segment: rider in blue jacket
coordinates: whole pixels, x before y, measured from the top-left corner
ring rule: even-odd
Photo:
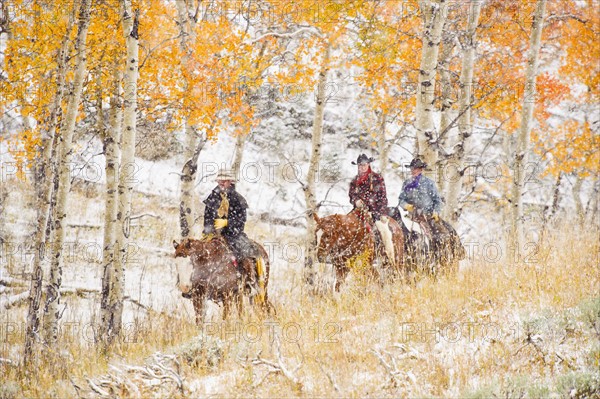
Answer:
[[[440,252],[445,243],[450,246],[456,258],[460,259],[464,258],[465,254],[464,248],[460,242],[460,238],[452,226],[440,218],[440,214],[443,201],[439,194],[434,181],[421,173],[427,168],[427,164],[418,158],[414,158],[408,166],[411,171],[411,177],[404,182],[399,198],[399,207],[403,208],[410,213],[412,219],[419,222],[423,222],[428,228],[432,238],[434,251],[439,256],[443,256]]]
[[[439,194],[434,181],[422,174],[423,170],[428,166],[420,158],[414,158],[409,165],[411,172],[411,178],[406,180],[403,185],[401,193],[399,197],[399,206],[410,212],[422,213],[426,219],[432,218],[438,222],[441,210],[442,200]]]

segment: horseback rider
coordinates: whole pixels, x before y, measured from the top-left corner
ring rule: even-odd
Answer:
[[[203,202],[205,203],[203,238],[208,240],[216,233],[221,235],[229,245],[234,255],[236,265],[240,273],[248,279],[249,287],[253,287],[256,280],[256,271],[254,267],[254,259],[260,256],[253,242],[249,239],[244,231],[247,215],[248,204],[244,197],[235,190],[236,177],[231,169],[221,169],[216,176],[217,185]]]
[[[376,226],[373,230],[375,243],[375,247],[379,253],[385,253],[391,262],[394,262],[392,238],[392,234],[388,226],[387,211],[388,205],[385,182],[382,175],[373,171],[370,164],[374,159],[364,154],[360,154],[356,160],[351,163],[357,165],[358,173],[350,184],[349,195],[350,201],[353,206],[353,210],[366,210],[370,216],[366,220],[370,226]]]
[[[350,201],[355,209],[361,209],[366,208],[371,215],[374,221],[378,220],[387,213],[387,199],[385,182],[382,176],[371,169],[370,164],[374,159],[364,154],[358,156],[357,160],[352,162],[353,165],[358,165],[358,175],[351,181],[349,192]]]
[[[411,172],[411,177],[403,183],[402,190],[399,196],[399,202],[398,207],[401,207],[410,213],[412,219],[420,223],[425,224],[425,228],[429,231],[433,244],[437,256],[441,256],[441,248],[445,243],[449,244],[456,255],[461,260],[464,256],[464,249],[456,232],[452,226],[440,218],[441,209],[443,201],[439,194],[434,181],[422,174],[428,165],[417,157],[412,160],[408,166]]]
[[[399,206],[409,212],[415,212],[417,215],[422,216],[429,222],[431,220],[438,222],[441,209],[442,201],[435,184],[435,182],[421,173],[427,168],[427,164],[418,158],[414,158],[408,166],[411,171],[411,178],[406,180],[403,184],[399,199]]]

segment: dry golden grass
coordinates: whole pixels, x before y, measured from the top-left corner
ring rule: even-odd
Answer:
[[[307,287],[272,298],[277,310],[276,314],[264,317],[252,311],[226,321],[211,319],[198,328],[174,312],[175,319],[160,315],[147,315],[137,320],[138,334],[117,345],[107,357],[93,343],[74,340],[60,342],[60,353],[48,357],[33,371],[26,373],[15,367],[2,365],[3,396],[26,397],[71,397],[77,395],[76,384],[87,397],[91,395],[85,379],[109,373],[109,364],[142,364],[155,352],[174,353],[179,356],[184,384],[183,390],[168,396],[285,397],[410,397],[418,396],[457,397],[515,396],[520,397],[559,397],[573,386],[591,386],[588,396],[595,394],[594,372],[600,371],[600,296],[599,243],[595,234],[567,238],[564,234],[546,240],[533,262],[507,266],[500,263],[473,262],[456,274],[436,278],[422,277],[416,283],[394,282],[383,286],[352,274],[338,294],[311,296]],[[11,336],[3,346],[1,357],[10,357],[20,350],[21,337]],[[124,389],[113,394],[122,397],[135,397],[131,391]],[[199,343],[199,351],[186,347],[191,342]]]

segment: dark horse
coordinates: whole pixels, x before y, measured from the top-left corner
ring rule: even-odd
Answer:
[[[404,247],[402,229],[395,220],[386,217],[376,223],[387,224],[392,236],[382,237],[382,244],[388,243],[384,248],[375,248],[375,227],[368,222],[368,216],[356,210],[345,215],[335,214],[321,218],[315,214],[312,214],[317,224],[316,232],[317,236],[317,261],[322,262],[331,261],[336,272],[335,290],[339,291],[340,284],[344,281],[349,271],[348,260],[364,254],[371,273],[376,272],[372,266],[375,255],[384,260],[383,264],[394,268],[397,272],[402,268]]]
[[[433,274],[437,274],[438,270],[454,272],[458,270],[458,262],[465,257],[465,250],[455,229],[447,222],[441,219],[433,224],[436,229],[436,238],[430,237],[426,232],[428,228],[421,223],[408,219],[406,224],[398,208],[394,207],[390,207],[387,212],[392,218],[396,220],[401,227],[405,237],[404,246],[406,265],[408,270],[415,271],[424,271]],[[412,227],[408,227],[407,222]]]
[[[205,299],[223,303],[223,319],[227,318],[229,313],[232,302],[236,302],[240,315],[242,311],[242,304],[245,284],[244,276],[240,277],[237,267],[234,262],[234,256],[229,246],[222,237],[218,236],[208,240],[200,240],[188,238],[184,239],[179,243],[173,241],[175,249],[175,257],[190,257],[193,268],[190,280],[191,287],[189,292],[196,314],[196,324],[202,323]],[[260,252],[262,260],[257,262],[257,272],[258,292],[252,298],[254,303],[261,305],[264,309],[269,310],[270,306],[268,301],[267,290],[270,267],[267,253],[262,246],[254,242]]]

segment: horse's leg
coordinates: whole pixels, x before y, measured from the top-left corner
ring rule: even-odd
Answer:
[[[262,305],[264,310],[266,314],[270,314],[274,309],[272,305],[269,301],[268,294],[268,288],[270,272],[270,263],[268,255],[262,246],[260,248],[260,253],[262,257],[264,269],[263,271],[264,275],[264,284],[263,288],[264,292],[264,302]]]
[[[250,258],[246,258],[242,260],[241,264],[245,274],[242,278],[243,283],[243,289],[245,290],[247,286],[250,290],[257,289],[257,285],[256,270],[254,260]]]
[[[236,305],[238,312],[238,317],[240,317],[241,318],[243,314],[243,297],[242,292],[240,292],[235,295]]]
[[[439,271],[443,274],[452,273],[454,259],[452,247],[448,230],[442,222],[437,222],[433,221],[430,221],[434,238],[434,246],[437,256],[437,261],[439,265]]]
[[[223,299],[223,317],[222,315],[223,320],[226,320],[229,316],[231,304],[232,296],[231,294],[226,294],[224,298]]]
[[[387,266],[376,266],[372,261],[368,266],[366,271],[365,276],[367,280],[366,281],[370,283],[377,283],[380,287],[383,286],[384,277],[387,270]]]
[[[390,263],[387,254],[383,248],[379,247],[379,249],[376,247],[370,257],[366,259],[367,264],[367,268],[366,277],[374,282],[378,282],[381,287],[383,285],[384,277],[385,273],[390,269]],[[375,261],[378,258],[378,265],[376,268]]]
[[[445,274],[449,273],[453,273],[457,271],[458,262],[455,255],[451,227],[446,225],[443,221],[436,222],[431,220],[432,231],[433,229],[435,233],[435,239],[438,255],[438,261],[440,266],[441,272]]]
[[[196,323],[197,325],[201,325],[203,320],[204,314],[204,297],[203,293],[197,290],[192,293],[192,301],[195,312],[195,317]]]
[[[265,285],[265,289],[264,302],[263,306],[266,313],[269,314],[273,314],[274,312],[274,308],[272,304],[271,304],[269,300],[268,295],[267,285]]]
[[[449,274],[456,274],[458,271],[458,266],[459,260],[457,254],[455,253],[451,242],[447,240],[447,242],[443,244],[444,250],[443,252],[445,257],[444,271]]]
[[[340,285],[344,282],[349,271],[348,267],[346,267],[345,262],[340,262],[342,263],[334,263],[335,271],[336,269],[336,274],[335,291],[339,291]]]
[[[395,266],[393,271],[393,275],[397,278],[404,278],[403,273],[407,272],[406,271],[405,259],[404,250],[404,236],[402,231],[399,227],[393,231],[393,241],[395,261]]]
[[[444,226],[447,232],[446,241],[447,251],[449,258],[449,272],[455,274],[459,271],[459,261],[464,258],[465,253],[459,238],[455,230],[448,223],[444,223],[443,227]]]

